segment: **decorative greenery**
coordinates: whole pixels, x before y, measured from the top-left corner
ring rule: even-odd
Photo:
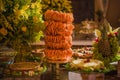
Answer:
[[[44,20],[43,22],[42,16],[43,12],[42,14],[42,6],[40,0],[1,0],[0,5],[0,9],[1,7],[0,12],[0,43],[2,43],[6,45],[8,45],[14,49],[18,51],[21,51],[21,47],[23,51],[21,52],[26,52],[23,50],[30,49],[29,43],[34,42],[40,40],[40,39],[43,35],[43,31],[45,27],[43,24]]]
[[[117,38],[119,28],[118,28],[114,30],[112,30],[112,28],[109,23],[105,20],[104,20],[100,23],[99,27],[100,28],[95,30],[95,34],[97,38],[95,40],[93,44],[94,49],[93,50],[93,57],[96,59],[103,61],[105,65],[108,69],[112,68],[114,67],[111,67],[110,63],[114,60],[118,52],[119,48],[118,37]]]
[[[71,0],[42,0],[42,2],[41,2],[43,7],[42,11],[43,9],[43,13],[44,12],[48,10],[52,10],[66,12],[72,12]]]

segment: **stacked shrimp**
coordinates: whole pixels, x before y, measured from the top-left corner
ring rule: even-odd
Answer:
[[[72,23],[74,19],[73,16],[73,14],[71,13],[67,13],[50,10],[47,10],[44,15],[46,28],[45,31],[45,43],[46,47],[44,51],[45,53],[46,58],[50,60],[59,61],[69,60],[71,58],[72,54],[72,48],[71,50],[72,42],[72,36],[71,36],[73,32],[74,26]]]

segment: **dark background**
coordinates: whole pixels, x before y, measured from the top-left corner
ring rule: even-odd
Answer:
[[[94,20],[94,0],[72,0],[73,13],[74,17],[74,23],[79,23],[84,20],[89,19],[90,20]]]

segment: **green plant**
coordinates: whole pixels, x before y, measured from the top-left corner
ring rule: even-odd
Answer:
[[[52,10],[50,9],[57,11],[68,12],[72,12],[71,0],[42,0],[42,2],[41,2],[43,7],[42,9],[44,13],[46,11],[49,9]]]
[[[43,31],[45,27],[43,23],[44,22],[42,18],[43,13],[42,12],[42,6],[40,0],[1,0],[0,4],[3,4],[1,5],[0,14],[0,43],[4,43],[3,44],[11,47],[21,53],[21,48],[23,53],[24,52],[25,52],[29,50],[30,48],[30,43],[40,40],[40,39],[43,35]]]
[[[112,30],[112,28],[108,22],[104,19],[100,24],[99,27],[99,29],[96,29],[95,32],[97,38],[95,40],[93,44],[94,49],[93,50],[93,57],[96,59],[103,61],[105,65],[109,70],[111,67],[110,63],[113,61],[117,54],[119,50],[119,45],[118,41],[119,41],[117,36],[118,34],[118,32],[119,28],[118,28],[114,30]]]

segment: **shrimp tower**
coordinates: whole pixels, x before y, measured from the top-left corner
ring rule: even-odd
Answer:
[[[71,36],[73,32],[74,26],[72,23],[74,19],[73,16],[73,14],[71,13],[67,13],[50,10],[47,10],[44,15],[45,21],[45,27],[46,25],[45,34],[45,46],[46,46],[44,51],[45,53],[45,55],[48,60],[59,61],[64,61],[69,60],[72,56],[72,48],[71,50],[72,42],[72,36]]]

